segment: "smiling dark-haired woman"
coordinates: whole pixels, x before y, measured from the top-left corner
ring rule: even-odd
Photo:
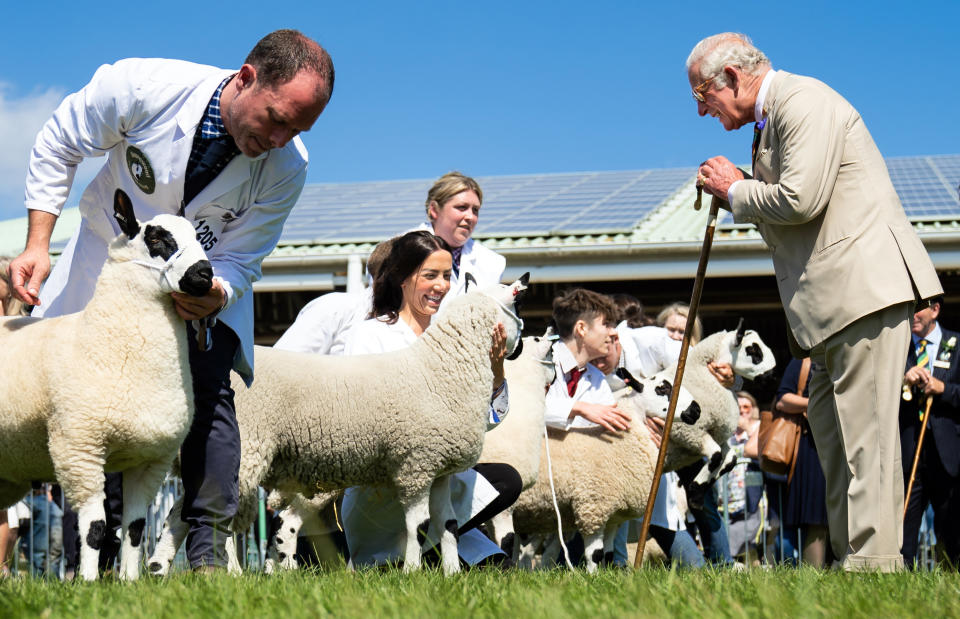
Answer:
[[[352,329],[345,351],[347,355],[384,353],[409,347],[425,330],[450,289],[452,259],[446,241],[426,231],[412,231],[394,240],[390,255],[374,282],[372,316]],[[514,503],[521,490],[521,478],[512,466],[500,463],[480,463],[465,472],[454,474],[451,486],[451,498],[457,515],[460,557],[468,564],[503,561],[507,556],[476,527]],[[347,489],[342,506],[343,523],[352,565],[357,566],[395,563],[400,560],[404,530],[403,512],[394,492],[390,490],[361,487]],[[490,428],[508,413],[508,392],[502,368],[506,351],[506,331],[501,323],[492,334],[491,360],[494,376],[491,399]]]

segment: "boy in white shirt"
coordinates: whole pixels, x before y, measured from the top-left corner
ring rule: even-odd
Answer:
[[[628,430],[630,423],[630,416],[617,409],[612,393],[601,372],[588,361],[606,355],[616,331],[614,327],[617,311],[609,297],[586,289],[573,289],[555,298],[553,304],[553,316],[560,339],[553,347],[553,356],[556,369],[556,378],[547,391],[545,422],[550,427],[564,430],[602,426],[608,433]]]

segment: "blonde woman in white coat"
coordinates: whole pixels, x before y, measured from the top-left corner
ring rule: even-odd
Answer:
[[[451,249],[453,264],[450,293],[445,299],[455,298],[464,292],[466,284],[466,273],[470,273],[480,287],[486,286],[500,282],[506,265],[506,259],[471,237],[478,222],[483,198],[483,193],[477,181],[454,170],[444,175],[437,180],[428,192],[425,207],[429,223],[422,224],[420,229],[427,230],[443,239]]]

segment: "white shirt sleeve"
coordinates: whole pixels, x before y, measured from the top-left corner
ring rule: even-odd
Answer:
[[[490,406],[487,430],[489,431],[501,423],[506,417],[509,412],[509,391],[507,382],[505,379],[502,388],[498,394],[492,400]]]
[[[102,157],[123,140],[123,131],[147,120],[140,115],[144,112],[125,72],[117,69],[116,65],[103,65],[96,72],[90,82],[79,91],[66,97],[38,133],[29,158],[25,194],[25,204],[28,209],[45,211],[59,216],[69,194],[77,167],[85,157]]]

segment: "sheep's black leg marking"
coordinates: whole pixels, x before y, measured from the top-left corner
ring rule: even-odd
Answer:
[[[717,476],[719,477],[724,475],[728,473],[735,467],[736,463],[736,458],[730,458],[726,465],[718,472]]]
[[[430,521],[428,517],[428,519],[423,520],[417,528],[417,536],[418,544],[423,544],[426,539],[427,533],[429,526]]]
[[[680,416],[682,421],[690,425],[694,425],[700,417],[701,413],[701,409],[699,405],[696,401],[693,401],[684,411]]]
[[[298,530],[294,527],[290,527],[289,531],[291,534],[295,534],[297,531]]]
[[[128,533],[132,547],[137,548],[140,544],[142,540],[142,536],[145,525],[145,518],[140,518],[130,523],[128,529]]]
[[[659,385],[655,387],[655,391],[656,395],[661,396],[666,396],[668,399],[671,395],[672,391],[672,385],[669,381],[665,380]]]
[[[150,572],[155,574],[156,573],[162,570],[162,565],[158,562],[154,561],[149,563],[148,568]]]
[[[762,350],[758,344],[754,343],[746,347],[745,351],[750,357],[754,365],[760,364],[764,356]]]
[[[721,452],[717,451],[710,457],[709,464],[709,469],[712,473],[719,467],[722,462],[722,456]]]
[[[612,566],[613,564],[614,555],[613,551],[604,553],[603,559],[603,566]]]
[[[602,549],[603,548],[599,548],[594,550],[591,556],[594,563],[598,565],[602,563],[604,557],[604,553]]]
[[[278,547],[279,547],[282,542],[282,537],[281,539],[280,535],[276,535],[274,539],[274,545]]]
[[[278,551],[278,558],[281,562],[285,561],[286,557],[287,557],[286,553]]]
[[[515,537],[515,532],[511,532],[506,534],[501,542],[500,546],[503,551],[509,554],[512,553]]]
[[[92,522],[91,522],[86,539],[87,546],[98,551],[100,550],[106,535],[106,525],[105,520],[97,520]]]
[[[692,507],[700,510],[703,506],[705,495],[708,485],[694,482],[689,485],[687,494],[688,504]]]
[[[451,519],[446,521],[444,526],[446,531],[452,533],[455,539],[459,539],[458,531],[459,527],[456,519]]]

